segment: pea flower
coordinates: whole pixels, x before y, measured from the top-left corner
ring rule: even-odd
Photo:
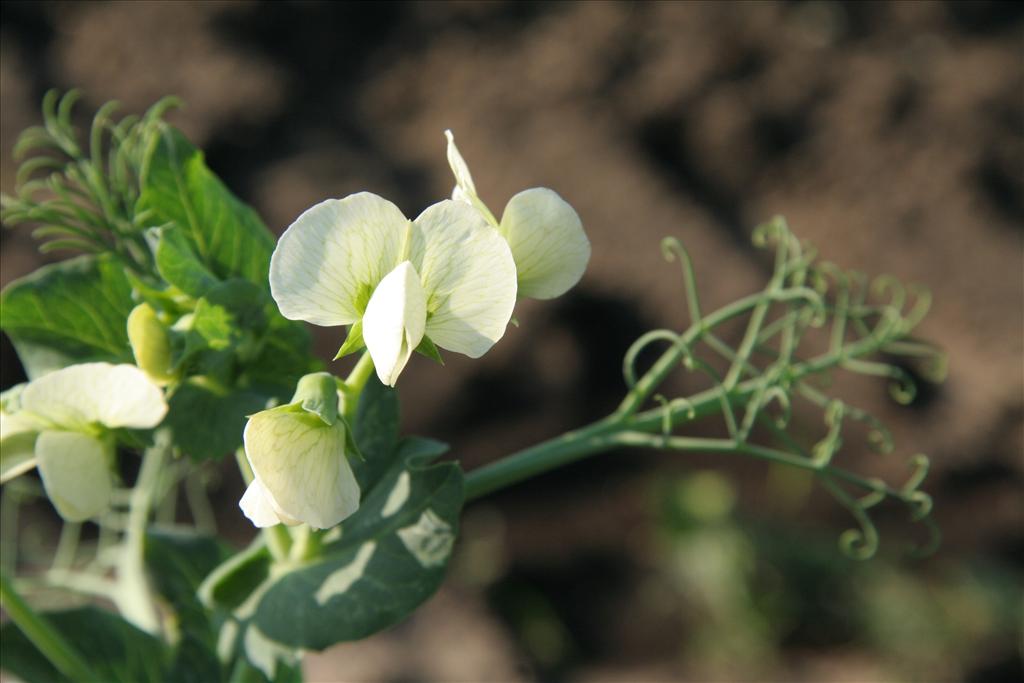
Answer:
[[[446,129],[448,161],[457,182],[451,197],[477,209],[508,243],[516,264],[518,281],[518,295],[523,298],[550,299],[562,295],[580,280],[589,261],[591,249],[580,219],[575,210],[555,192],[547,188],[531,188],[518,193],[510,199],[499,222],[478,196],[469,168],[456,146],[452,132]]]
[[[334,378],[327,373],[315,373],[301,378],[291,403],[254,414],[250,417],[243,434],[245,453],[254,477],[239,503],[244,514],[259,528],[283,523],[293,525],[304,523],[319,529],[333,527],[355,512],[359,507],[360,489],[346,457],[346,427],[339,414],[339,398]]]
[[[61,516],[68,521],[84,521],[103,512],[110,503],[115,441],[110,430],[120,428],[153,428],[162,421],[168,409],[162,391],[136,366],[98,362],[73,365],[48,374],[6,393],[0,408],[0,482],[4,482],[37,466],[45,491]]]
[[[348,338],[338,355],[367,347],[381,382],[393,387],[413,352],[418,349],[432,356],[439,347],[477,359],[503,336],[516,300],[516,268],[509,247],[476,210],[462,202],[444,200],[425,209],[416,219],[410,222],[394,204],[374,194],[362,192],[344,198],[326,200],[305,211],[282,235],[271,258],[270,283],[272,294],[284,317],[323,326],[351,325]]]

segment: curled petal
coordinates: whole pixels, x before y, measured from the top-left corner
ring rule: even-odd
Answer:
[[[21,409],[57,426],[70,429],[79,429],[98,422],[107,427],[151,428],[156,426],[163,420],[168,408],[162,392],[143,371],[132,365],[115,365],[100,362],[75,365],[58,370],[31,382],[21,394]]]
[[[447,154],[449,165],[456,180],[456,185],[452,193],[453,200],[465,203],[479,210],[490,224],[497,228],[498,223],[493,214],[479,197],[467,164],[455,144],[453,135],[450,130],[446,130],[445,134],[448,141]]]
[[[437,346],[475,358],[480,357],[502,337],[511,317],[516,297],[516,269],[509,247],[499,233],[487,225],[480,212],[465,204],[446,200],[429,207],[415,220],[410,258],[420,274],[427,300],[426,334]]]
[[[239,502],[240,507],[245,515],[257,527],[262,528],[276,525],[282,523],[292,526],[300,522],[280,513],[276,507],[270,494],[258,479],[254,479],[247,488]]]
[[[373,289],[399,261],[409,221],[394,204],[374,194],[363,192],[340,199],[326,200],[305,211],[282,235],[272,255],[269,276],[272,295],[284,317],[323,326],[351,325],[360,319]]]
[[[532,188],[516,194],[507,204],[499,229],[508,242],[513,255],[518,273],[519,296],[540,299],[549,299],[562,295],[580,280],[589,261],[591,249],[579,217],[573,208],[552,190],[545,188]]]
[[[292,520],[306,523],[315,528],[332,528],[358,509],[360,492],[353,473],[345,455],[345,430],[342,420],[328,426],[318,417],[295,404],[256,413],[249,419],[243,435],[246,454],[251,467],[274,511],[282,521]],[[266,519],[264,504],[254,500],[250,508],[260,520]]]
[[[477,191],[467,164],[455,144],[454,137],[451,130],[444,130],[448,142],[447,149],[447,158],[451,169],[456,180],[456,187],[453,193],[453,199],[457,198],[469,202],[477,197]]]
[[[46,493],[64,520],[75,522],[84,521],[102,513],[109,505],[112,488],[109,468],[112,455],[112,447],[93,437],[78,432],[44,431],[37,438],[35,448],[39,471]]]
[[[370,300],[364,316],[362,334],[381,382],[389,386],[394,386],[398,377],[423,337],[426,323],[426,300],[420,277],[415,268],[409,261],[403,261],[379,283]]]
[[[32,420],[20,415],[13,415],[0,412],[0,483],[4,483],[36,466],[34,451],[37,434],[37,424]]]

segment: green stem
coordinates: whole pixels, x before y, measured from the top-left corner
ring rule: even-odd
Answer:
[[[144,565],[145,537],[151,511],[156,500],[160,477],[173,448],[170,432],[161,431],[156,434],[154,445],[144,451],[141,469],[131,493],[125,542],[118,565],[119,588],[115,600],[123,616],[140,628],[151,633],[158,632],[159,622],[149,588]]]
[[[624,428],[620,420],[605,419],[578,430],[566,433],[556,438],[518,452],[468,473],[465,479],[465,498],[469,501],[591,455],[609,450],[615,445],[609,445],[608,436]]]
[[[686,355],[686,349],[709,330],[760,305],[778,294],[762,292],[739,300],[704,318],[700,324],[691,326],[654,364],[636,384],[611,416],[585,427],[510,455],[468,473],[465,479],[466,501],[472,500],[585,457],[628,445],[621,437],[622,432],[656,434],[720,411],[724,401],[733,406],[742,406],[764,383],[763,378],[755,377],[736,384],[727,391],[720,385],[686,398],[669,401],[659,407],[637,412],[650,395],[680,363]],[[791,381],[796,382],[807,376],[837,365],[846,360],[875,352],[885,340],[869,338],[840,349],[791,366]],[[730,440],[728,451],[770,459],[766,449]],[[877,490],[876,484],[845,471],[829,468],[830,474],[870,490]],[[804,469],[808,468],[803,459],[793,456]],[[733,364],[743,370],[747,362]],[[896,492],[889,490],[889,494],[902,499]],[[724,450],[719,442],[716,452]]]
[[[374,371],[374,367],[372,359],[368,351],[364,352],[346,379],[344,383],[346,387],[354,396],[358,396],[361,392],[367,381]]]
[[[87,663],[70,643],[43,617],[35,612],[21,597],[16,591],[6,575],[0,574],[0,601],[4,610],[25,636],[64,676],[76,681],[94,681],[99,680]]]
[[[343,417],[351,422],[355,417],[360,395],[366,383],[374,372],[374,366],[369,351],[364,351],[358,361],[344,381],[338,381],[338,387],[344,398],[341,410]]]

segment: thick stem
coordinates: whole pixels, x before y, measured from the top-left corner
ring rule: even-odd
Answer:
[[[685,399],[677,399],[657,408],[637,412],[650,395],[680,363],[686,356],[688,347],[709,330],[760,305],[771,293],[760,293],[739,300],[706,317],[697,325],[691,326],[654,364],[627,395],[613,415],[588,426],[518,452],[468,473],[465,479],[466,500],[471,500],[585,457],[628,445],[620,436],[625,432],[655,434],[715,413],[722,409],[723,401],[733,406],[742,406],[763,383],[763,378],[755,377],[736,384],[728,390],[718,385]],[[875,352],[883,344],[878,338],[867,338],[838,351],[833,351],[793,365],[790,374],[792,382],[840,364],[844,361]],[[727,451],[766,458],[769,450],[730,440],[731,447],[724,449],[721,443],[715,443],[715,452]],[[871,490],[879,488],[873,483],[843,470],[828,468],[829,474]],[[808,468],[803,460],[793,456],[801,467]],[[902,499],[894,490],[886,490],[889,494]],[[744,369],[745,361],[733,365]],[[650,440],[645,445],[656,445]],[[695,441],[689,445],[700,445]]]
[[[75,648],[43,617],[35,612],[21,597],[16,591],[6,575],[0,574],[0,603],[6,613],[33,645],[65,676],[76,681],[94,681],[99,680]]]
[[[476,499],[495,491],[588,456],[614,448],[614,444],[609,445],[607,436],[623,428],[620,422],[606,419],[511,455],[468,473],[465,479],[465,496],[467,501]]]
[[[369,377],[373,374],[374,368],[372,359],[368,351],[364,351],[360,358],[346,379],[344,383],[348,391],[355,396],[359,396]]]
[[[151,510],[155,502],[161,473],[173,449],[170,432],[161,431],[156,433],[154,445],[144,452],[140,471],[130,498],[126,535],[118,566],[119,589],[114,599],[123,616],[141,629],[151,633],[158,632],[159,622],[149,588],[144,565],[145,536]]]

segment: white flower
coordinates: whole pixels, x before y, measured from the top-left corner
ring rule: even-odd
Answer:
[[[46,492],[62,517],[70,521],[83,521],[103,512],[108,506],[112,487],[111,472],[114,456],[114,442],[108,430],[118,428],[153,428],[161,422],[168,409],[161,390],[136,366],[97,362],[70,366],[38,378],[7,398],[0,411],[0,481],[4,482],[37,466]]]
[[[381,382],[393,386],[412,353],[425,339],[439,347],[475,358],[483,355],[505,332],[516,298],[516,268],[507,243],[487,225],[481,214],[462,202],[447,200],[432,205],[410,222],[393,203],[373,194],[364,192],[319,203],[302,214],[282,235],[270,261],[271,292],[284,317],[324,326],[353,325],[343,351],[366,344]]]
[[[245,452],[254,477],[239,504],[245,515],[258,527],[272,526],[279,523],[294,525],[301,523],[320,529],[333,527],[355,512],[359,508],[360,490],[345,454],[346,436],[344,422],[335,416],[321,416],[304,408],[301,400],[287,405],[260,412],[250,417],[244,432]]]
[[[510,199],[499,222],[480,199],[468,167],[456,146],[451,131],[445,130],[448,141],[447,157],[456,180],[452,198],[474,206],[507,241],[511,249],[518,272],[518,296],[527,298],[548,299],[562,295],[577,283],[583,275],[590,257],[590,245],[579,217],[573,208],[552,190],[545,188],[531,188],[518,193]]]

